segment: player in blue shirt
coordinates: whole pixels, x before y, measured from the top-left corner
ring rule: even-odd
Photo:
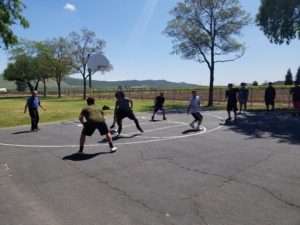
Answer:
[[[47,110],[42,106],[38,97],[37,96],[37,91],[32,91],[32,96],[28,98],[25,106],[24,113],[26,113],[28,107],[29,110],[29,114],[31,119],[31,131],[37,131],[39,130],[38,125],[39,121],[39,117],[38,108],[40,107],[45,111]]]

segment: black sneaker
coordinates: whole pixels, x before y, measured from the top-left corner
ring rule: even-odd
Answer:
[[[231,121],[231,117],[229,117],[224,121],[226,122]]]
[[[163,120],[167,120],[166,116],[165,118],[164,116]]]
[[[110,129],[113,129],[115,126],[113,123],[110,127]]]

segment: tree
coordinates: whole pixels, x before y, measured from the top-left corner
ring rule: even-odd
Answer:
[[[27,55],[24,54],[17,57],[16,56],[15,62],[11,63],[9,63],[7,67],[4,71],[3,73],[4,79],[11,81],[16,81],[17,87],[20,87],[18,85],[22,84],[23,87],[25,83],[26,83],[33,79],[33,73],[32,58],[27,56]],[[20,90],[19,88],[17,89]]]
[[[293,77],[292,73],[290,69],[289,68],[285,77],[285,83],[283,84],[288,85],[293,85]]]
[[[300,82],[300,68],[299,66],[297,72],[295,76],[295,80],[296,82]]]
[[[31,90],[32,91],[38,89],[39,82],[42,82],[44,86],[44,96],[46,96],[46,80],[49,78],[50,74],[51,61],[50,56],[51,58],[50,51],[49,53],[50,48],[45,42],[41,42],[26,40],[21,40],[16,46],[9,51],[9,56],[10,54],[9,61],[16,61],[21,56],[26,56],[31,59],[30,64],[31,71],[30,76],[26,81]],[[14,76],[19,76],[16,78],[20,79],[21,74],[18,73]],[[31,81],[34,81],[32,86]]]
[[[217,63],[233,61],[243,56],[245,48],[243,44],[239,43],[235,38],[241,34],[241,29],[250,23],[250,18],[249,14],[242,10],[238,0],[184,0],[180,2],[171,10],[170,14],[175,18],[168,22],[167,26],[163,32],[165,34],[173,39],[173,49],[172,54],[180,54],[183,59],[194,60],[200,63],[206,63],[210,71],[209,95],[208,106],[213,105],[213,92],[215,65]],[[231,56],[234,52],[235,56]]]
[[[258,82],[257,81],[253,81],[252,86],[258,86]]]
[[[65,38],[61,37],[59,38],[54,38],[52,41],[48,42],[49,47],[51,51],[52,56],[49,58],[50,62],[50,68],[51,74],[50,76],[56,81],[58,88],[58,97],[61,97],[61,82],[63,78],[71,73],[72,69],[71,64],[72,66],[72,59],[70,53],[70,46],[68,42]]]
[[[75,73],[79,73],[82,75],[83,79],[83,97],[85,100],[86,96],[86,81],[89,76],[87,65],[88,58],[90,54],[92,54],[96,52],[101,53],[103,53],[103,49],[105,46],[105,41],[96,37],[96,34],[92,31],[90,31],[86,28],[82,28],[81,33],[73,32],[70,33],[68,39],[69,37],[69,41],[71,48],[71,55],[73,56],[72,61],[73,72]],[[101,68],[102,72],[112,70],[111,64],[109,68]],[[95,72],[97,71],[93,71],[93,73]]]
[[[17,44],[18,40],[17,37],[12,30],[11,27],[12,26],[19,22],[22,27],[25,28],[29,27],[29,23],[21,14],[25,6],[21,1],[22,0],[1,0],[0,3],[0,35],[1,41],[0,48],[4,46],[5,49],[7,49],[11,46]]]
[[[294,39],[298,36],[300,40],[300,0],[261,0],[261,4],[258,13],[256,17],[256,23],[264,33],[270,41],[271,43],[280,44],[284,43],[288,44]]]

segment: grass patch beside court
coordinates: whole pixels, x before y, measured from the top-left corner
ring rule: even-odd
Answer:
[[[86,106],[86,101],[82,99],[68,98],[40,98],[41,104],[45,107],[47,111],[43,111],[42,109],[39,109],[40,115],[40,123],[53,122],[58,121],[71,120],[78,119],[81,109]],[[17,126],[24,125],[30,125],[30,118],[28,112],[24,115],[24,109],[26,102],[27,98],[14,98],[0,99],[0,128]],[[153,110],[154,100],[133,100],[133,108],[134,112],[150,112]],[[176,101],[166,100],[165,105],[166,109],[181,109],[187,107],[187,101]],[[204,102],[201,104],[204,105],[203,110],[226,110],[226,103],[215,103],[213,107],[204,107],[208,103]],[[113,100],[102,100],[96,99],[96,104],[100,109],[104,104],[114,109],[115,101]],[[257,110],[265,110],[265,104],[253,104],[248,106],[248,111]],[[278,104],[276,110],[285,111],[289,111],[285,105]],[[106,110],[104,115],[113,115],[113,110]]]
[[[40,117],[40,123],[78,119],[80,113],[82,108],[86,106],[86,101],[82,99],[66,98],[45,98],[40,97],[41,105],[45,107],[47,111],[43,111],[40,107],[39,111]],[[28,98],[9,98],[5,99],[0,99],[0,128],[17,126],[24,125],[30,125],[30,118],[28,112],[24,115],[24,109],[27,99]],[[152,107],[154,102],[153,100],[133,100],[133,108],[134,112],[139,112],[152,111],[151,105]],[[186,107],[187,102],[173,101],[166,101],[166,108],[179,108]],[[104,104],[114,109],[115,101],[111,100],[96,100],[96,104],[100,109]],[[113,110],[106,110],[104,115],[113,115]]]

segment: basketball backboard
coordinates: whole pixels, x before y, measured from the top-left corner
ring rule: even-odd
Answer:
[[[97,71],[101,70],[101,69],[109,67],[110,64],[108,60],[103,54],[99,53],[95,53],[91,55],[90,56],[87,62],[88,68],[92,70]]]

